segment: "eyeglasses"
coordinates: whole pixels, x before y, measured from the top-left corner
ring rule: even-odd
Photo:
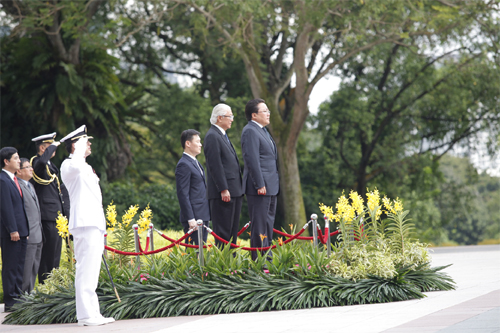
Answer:
[[[30,169],[31,168],[32,170],[32,167],[33,166],[29,165],[25,167],[21,167],[20,170],[23,169]]]
[[[256,112],[259,113],[257,112],[266,113],[270,115],[271,114],[270,110],[263,110],[261,111]]]
[[[234,115],[228,115],[230,116],[224,115],[220,117],[227,117],[231,119],[232,121],[234,119]]]

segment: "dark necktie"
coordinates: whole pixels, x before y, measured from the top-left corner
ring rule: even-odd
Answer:
[[[196,162],[199,168],[202,175],[203,177],[204,175],[203,168],[200,163],[196,160]]]
[[[18,178],[14,176],[14,181],[19,191],[21,198],[23,197],[23,196],[19,183],[17,179]]]
[[[273,148],[273,152],[275,151],[275,147],[272,139],[269,132],[268,131],[266,127],[262,127],[262,128],[266,134],[269,140],[270,141]]]
[[[266,127],[262,127],[262,128],[266,134],[269,140],[272,142],[271,137]]]
[[[227,133],[225,133],[225,136],[229,144],[230,145],[231,145],[230,141],[227,135]]]
[[[32,187],[31,183],[27,182],[27,185],[33,197],[35,196],[35,192],[33,186]]]

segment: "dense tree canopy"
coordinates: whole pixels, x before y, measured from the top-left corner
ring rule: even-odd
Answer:
[[[282,191],[280,197],[281,222],[300,225],[306,221],[306,213],[317,212],[317,202],[335,202],[340,192],[354,189],[361,193],[376,186],[392,197],[401,196],[417,214],[421,233],[430,240],[472,243],[482,240],[484,233],[498,234],[498,228],[487,223],[497,221],[489,210],[490,200],[472,193],[497,196],[493,180],[484,175],[475,176],[464,186],[446,171],[450,162],[446,153],[478,133],[488,133],[491,153],[498,152],[499,136],[499,2],[495,0],[478,2],[462,1],[307,1],[216,1],[197,0],[83,1],[56,0],[47,2],[27,1],[1,1],[1,146],[13,145],[27,158],[35,153],[30,138],[57,130],[60,136],[85,123],[96,138],[92,162],[104,180],[125,183],[111,185],[105,196],[112,198],[114,193],[124,201],[149,198],[128,190],[133,185],[137,189],[156,188],[158,196],[172,199],[173,172],[181,151],[179,137],[183,129],[194,128],[204,134],[209,126],[209,116],[213,105],[222,102],[229,104],[236,116],[233,128],[228,133],[240,155],[239,138],[245,122],[243,113],[245,102],[254,97],[264,98],[271,111],[271,131],[278,145]],[[308,102],[317,82],[327,75],[337,75],[343,83],[315,115],[309,115]],[[460,203],[465,214],[450,214],[457,203],[457,192],[488,203],[485,207]],[[176,214],[168,208],[161,219],[171,219]],[[59,148],[56,164],[66,154]]]

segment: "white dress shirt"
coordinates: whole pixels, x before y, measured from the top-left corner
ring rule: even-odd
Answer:
[[[9,171],[5,170],[7,169],[2,169],[2,171],[6,172],[8,174],[12,181],[14,181],[14,179],[15,175]]]

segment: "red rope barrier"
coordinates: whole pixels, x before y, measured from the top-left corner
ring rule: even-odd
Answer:
[[[284,232],[282,232],[276,229],[273,229],[274,232],[282,236],[289,237],[293,237],[293,235],[288,234]],[[297,237],[297,239],[302,240],[313,240],[313,239],[312,235],[311,237]],[[339,230],[338,230],[330,233],[330,236],[333,236],[339,233]],[[318,239],[320,239],[320,235],[318,235]]]
[[[140,252],[132,252],[122,251],[112,248],[108,246],[105,246],[105,249],[118,254],[127,255],[146,255],[155,254],[166,250],[169,249],[178,244],[189,236],[191,235],[192,231],[191,230],[179,239],[175,241],[171,244],[162,248],[152,251],[145,252],[141,249],[140,242],[139,243],[139,247],[142,251]]]
[[[242,247],[237,245],[231,242],[230,246],[234,248],[240,248],[244,250],[251,251],[267,251],[267,250],[276,248],[276,245],[274,245],[266,247],[259,248],[249,247]],[[298,233],[294,235],[290,238],[286,240],[283,244],[286,244],[297,238],[304,232],[307,227],[309,223],[307,223]],[[213,232],[211,229],[205,226],[205,228],[207,228],[208,232],[212,234],[216,239],[224,243],[225,244],[229,244],[229,242],[225,240]]]
[[[178,240],[173,239],[163,234],[160,230],[154,229],[160,236],[169,241],[173,243],[172,244],[153,251],[149,251],[150,237],[147,237],[146,242],[146,250],[144,251],[141,244],[140,239],[138,243],[140,252],[130,252],[117,250],[106,245],[105,249],[118,254],[125,255],[146,255],[155,254],[171,248],[176,245],[184,246],[185,247],[198,249],[199,246],[181,242],[191,235],[194,230],[189,231]],[[282,244],[286,244],[296,239],[303,240],[313,240],[313,237],[308,237],[300,236],[308,226],[309,221],[297,234],[293,235],[274,229],[273,230],[276,234],[289,238]],[[247,247],[241,247],[231,242],[231,247],[238,248],[249,251],[265,251],[276,248],[276,245],[261,248]],[[323,235],[319,226],[317,226],[319,231],[318,238],[324,245],[326,242],[328,229],[325,230],[325,235]],[[208,227],[204,226],[215,238],[225,244],[229,244],[230,243],[216,234]],[[249,226],[251,222],[249,222],[238,232],[238,236],[242,234]],[[330,237],[339,233],[339,229],[330,233]],[[214,245],[210,244],[208,245],[204,245],[203,248],[208,248]]]
[[[293,237],[293,235],[285,233],[273,228],[273,232],[277,233],[279,235],[289,238],[289,237]],[[302,240],[313,240],[313,237],[301,236],[302,237],[297,237],[297,239]]]
[[[167,240],[171,242],[175,242],[177,241],[165,235],[160,231],[156,229],[155,230],[160,236]],[[189,244],[181,242],[182,243],[179,243],[180,246],[184,246],[185,247],[198,249],[198,246],[196,245]],[[208,245],[204,245],[203,248],[211,247],[212,245],[210,244]]]
[[[249,227],[251,222],[250,221],[246,224],[245,225],[238,233],[237,236],[238,237]]]
[[[317,224],[318,236],[318,237],[322,244],[326,244],[327,243],[323,240],[326,239],[326,236],[323,235],[321,228],[319,225],[320,224]],[[325,232],[326,234],[326,231]]]

